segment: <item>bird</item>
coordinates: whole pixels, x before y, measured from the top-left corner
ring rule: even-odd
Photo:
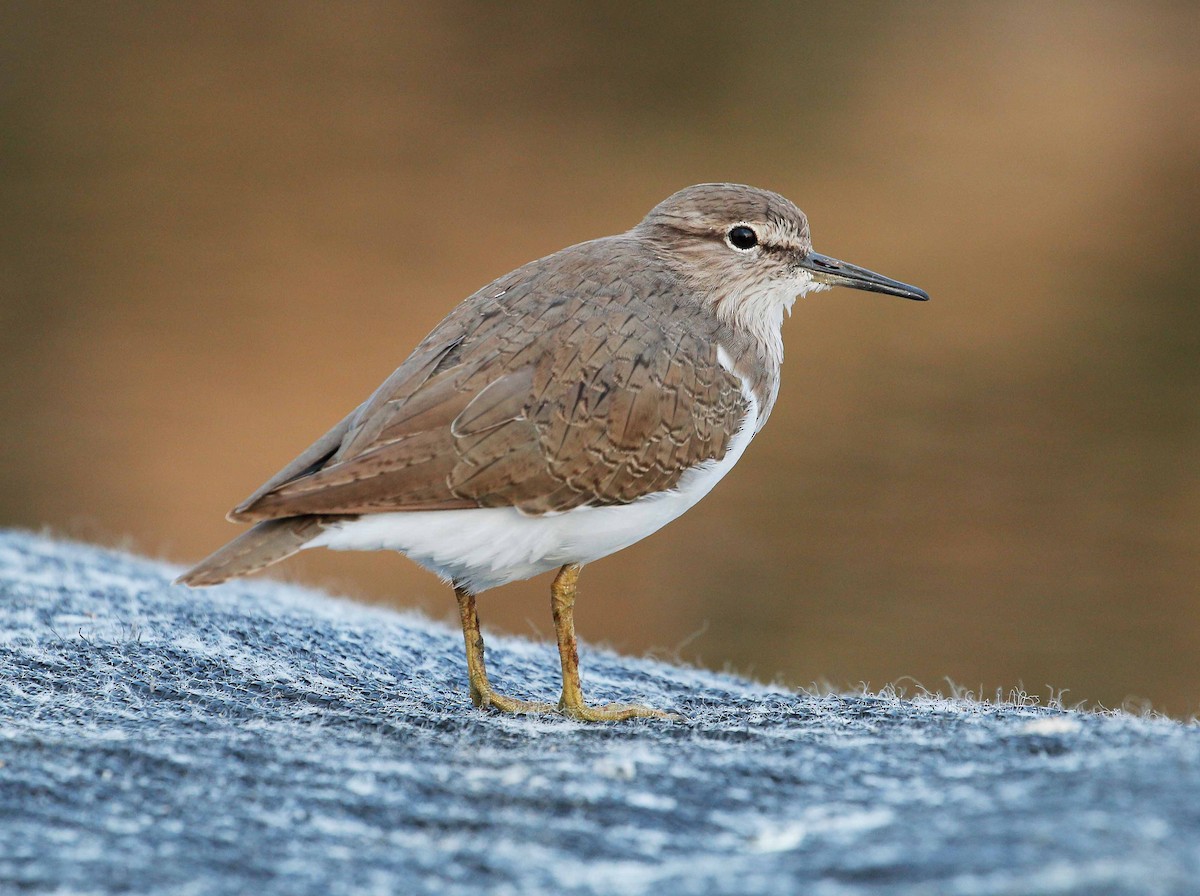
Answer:
[[[369,397],[230,512],[228,520],[254,525],[176,580],[192,587],[213,585],[258,571],[306,548],[399,551],[453,586],[465,645],[470,700],[479,708],[508,713],[557,713],[583,722],[681,718],[673,713],[633,703],[588,704],[583,695],[573,614],[582,567],[638,542],[689,510],[727,474],[768,420],[779,391],[783,349],[781,327],[796,298],[838,285],[925,302],[926,291],[814,251],[807,217],[794,203],[775,192],[730,182],[693,185],[668,196],[629,231],[570,246],[501,276],[459,303]],[[476,596],[487,589],[554,570],[550,602],[563,677],[557,703],[517,699],[494,690],[487,675]]]

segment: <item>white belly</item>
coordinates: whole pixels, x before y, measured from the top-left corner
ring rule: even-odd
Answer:
[[[525,515],[513,508],[492,508],[367,514],[356,520],[329,527],[305,546],[344,550],[396,550],[445,579],[476,592],[540,574],[568,563],[584,564],[612,554],[648,536],[693,507],[737,462],[757,430],[757,404],[752,395],[749,413],[721,461],[712,461],[685,472],[675,489],[644,497],[626,505],[579,508],[562,513],[536,516]]]

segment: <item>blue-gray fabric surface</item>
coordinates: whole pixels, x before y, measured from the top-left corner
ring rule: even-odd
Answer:
[[[688,721],[587,725],[561,719],[490,716],[469,705],[460,633],[421,617],[370,608],[262,580],[196,592],[169,585],[176,568],[109,551],[8,531],[0,542],[0,893],[288,894],[497,893],[825,894],[1200,893],[1200,728],[1171,721],[924,697],[798,695],[727,676],[586,649],[584,683],[592,699],[635,699],[686,713]],[[492,636],[488,653],[495,683],[511,692],[548,699],[558,692],[553,645]]]

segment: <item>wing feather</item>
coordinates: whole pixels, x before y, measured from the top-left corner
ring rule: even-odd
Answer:
[[[656,291],[681,285],[665,268],[648,277],[641,290],[621,281],[599,289],[598,257],[621,248],[610,241],[602,254],[591,243],[565,251],[576,255],[557,264],[534,263],[481,290],[453,311],[364,405],[324,436],[232,513],[234,519],[256,521],[306,514],[341,515],[391,511],[513,506],[529,514],[565,511],[580,506],[621,504],[674,486],[688,468],[722,456],[748,409],[737,379],[718,365],[715,332],[705,329],[707,314],[681,320],[652,300]]]

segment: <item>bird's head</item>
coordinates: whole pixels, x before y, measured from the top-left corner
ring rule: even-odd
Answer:
[[[682,189],[656,206],[633,231],[675,262],[699,287],[696,294],[715,304],[717,312],[757,331],[775,327],[775,331],[797,296],[839,285],[921,301],[929,299],[924,290],[814,252],[807,217],[795,204],[777,193],[737,184],[701,184]]]

